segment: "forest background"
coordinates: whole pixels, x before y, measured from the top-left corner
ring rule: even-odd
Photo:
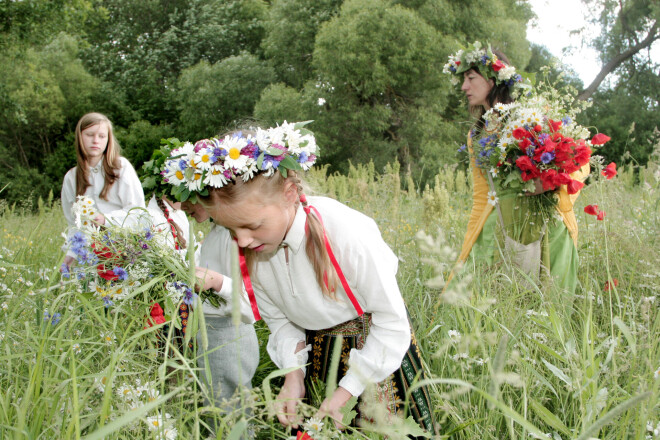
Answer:
[[[377,169],[398,159],[401,172],[420,189],[431,182],[443,165],[457,162],[456,149],[463,143],[470,123],[461,94],[441,72],[448,54],[479,38],[503,50],[518,69],[533,73],[554,61],[546,48],[528,43],[525,30],[535,16],[526,0],[271,0],[22,0],[1,0],[0,5],[0,189],[0,197],[11,203],[58,193],[64,173],[75,165],[74,128],[81,115],[92,110],[108,114],[125,154],[138,169],[165,137],[195,141],[247,123],[270,125],[286,120],[312,120],[324,162],[331,171],[346,172],[350,165],[373,161]],[[657,133],[660,84],[658,65],[650,60],[650,46],[660,38],[657,22],[660,13],[660,2],[649,0],[585,0],[593,10],[592,22],[599,25],[600,35],[582,35],[583,41],[600,51],[604,76],[586,88],[574,73],[555,65],[553,72],[594,102],[578,122],[598,129],[613,137],[603,155],[619,164],[645,165]]]

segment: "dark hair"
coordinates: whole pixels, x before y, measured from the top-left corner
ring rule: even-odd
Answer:
[[[514,98],[511,94],[511,89],[504,81],[499,84],[494,84],[486,98],[489,106],[492,108],[496,103],[507,104],[513,102]],[[482,128],[483,124],[482,116],[485,114],[486,110],[483,106],[479,105],[474,106],[470,105],[469,110],[470,114],[477,118],[476,126],[478,129]],[[495,49],[491,51],[507,65],[511,64],[507,56],[499,50]],[[473,67],[466,72],[473,71],[483,77],[478,67]]]

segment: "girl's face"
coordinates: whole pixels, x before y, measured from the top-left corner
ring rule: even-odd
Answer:
[[[83,147],[85,154],[86,154],[89,165],[93,167],[97,165],[102,158],[107,147],[109,130],[108,124],[104,122],[97,123],[99,124],[92,125],[81,131]]]
[[[197,223],[202,223],[210,218],[209,214],[200,203],[191,203],[190,201],[186,201],[181,203],[181,209],[189,215],[194,218]]]
[[[275,252],[286,236],[294,220],[296,211],[297,189],[292,185],[285,185],[285,191],[277,197],[266,197],[257,191],[249,190],[238,200],[228,203],[216,203],[212,206],[206,208],[215,222],[229,229],[240,247],[252,249],[257,252]]]
[[[486,110],[490,109],[487,99],[489,93],[494,85],[494,80],[485,78],[474,70],[470,70],[464,73],[464,80],[461,89],[466,95],[468,102],[471,106],[483,106]]]

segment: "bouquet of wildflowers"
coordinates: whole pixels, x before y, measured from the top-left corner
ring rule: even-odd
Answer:
[[[545,191],[553,191],[565,184],[568,194],[576,194],[583,186],[582,181],[574,179],[571,175],[589,163],[592,153],[592,147],[602,145],[610,139],[606,135],[598,134],[592,137],[587,129],[574,122],[575,112],[570,112],[559,102],[542,93],[510,104],[497,104],[484,115],[484,136],[473,144],[476,165],[492,176],[501,179],[503,187],[519,188],[524,191],[534,192],[535,186],[533,180],[538,179]]]
[[[72,277],[79,285],[79,290],[87,292],[94,298],[103,302],[107,309],[113,308],[128,313],[137,310],[145,321],[145,327],[170,321],[176,328],[185,330],[191,312],[190,308],[195,302],[196,296],[189,281],[191,277],[187,263],[173,247],[168,239],[168,231],[155,229],[147,212],[143,210],[142,217],[130,222],[135,228],[110,225],[102,228],[88,227],[76,231],[67,238],[69,248],[76,256],[78,263],[71,272],[64,270],[62,275],[67,278]],[[219,305],[220,298],[211,292],[204,292],[203,298]],[[180,313],[182,303],[186,305],[186,314]],[[85,204],[85,200],[80,199],[76,204]]]

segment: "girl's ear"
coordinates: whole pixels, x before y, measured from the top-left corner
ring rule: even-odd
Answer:
[[[284,185],[284,195],[286,203],[292,205],[296,203],[299,199],[298,188],[294,183],[289,180],[287,180]]]

